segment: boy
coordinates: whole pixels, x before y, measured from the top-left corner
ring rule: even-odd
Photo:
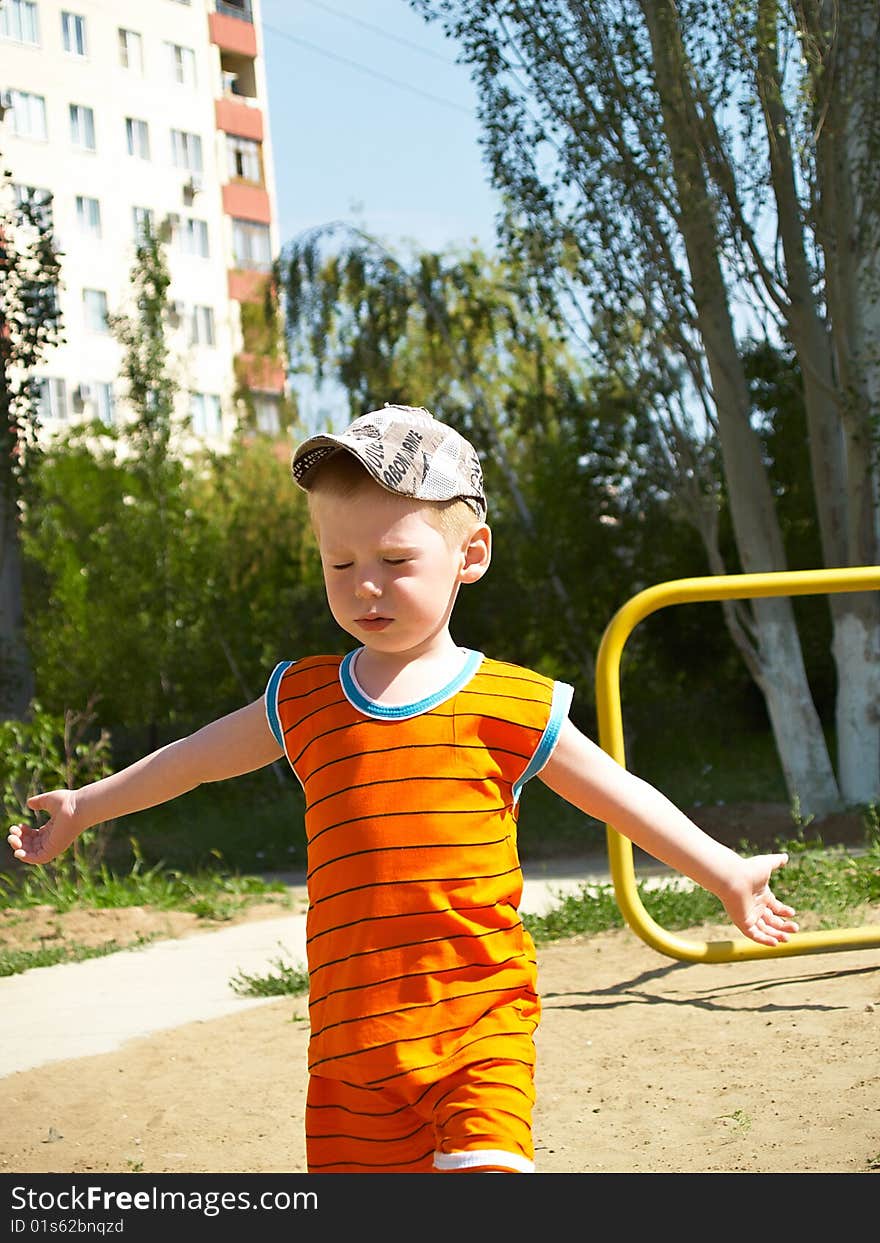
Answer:
[[[567,719],[572,687],[458,646],[450,634],[450,618],[460,586],[478,582],[490,566],[491,544],[480,464],[470,443],[422,409],[390,405],[356,419],[343,434],[308,438],[293,454],[292,475],[307,494],[332,615],[358,645],[344,656],[308,657],[276,665],[261,699],[81,790],[44,792],[28,802],[51,817],[37,830],[18,825],[7,837],[16,857],[32,864],[50,861],[85,828],[168,800],[206,781],[224,780],[286,757],[305,790],[309,897],[307,929],[311,1027],[305,1135],[311,1172],[532,1171],[533,1037],[540,1013],[534,948],[517,912],[523,882],[515,842],[520,790],[533,775],[590,816],[610,823],[650,853],[718,895],[734,925],[759,944],[775,946],[796,930],[792,909],[777,901],[769,887],[770,875],[787,860],[784,854],[742,858],[703,833],[661,794],[614,762]]]

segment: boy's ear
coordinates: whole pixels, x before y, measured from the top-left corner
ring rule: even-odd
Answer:
[[[487,525],[481,524],[472,532],[462,550],[463,556],[462,568],[460,578],[462,583],[476,583],[488,570],[491,559],[491,531]]]

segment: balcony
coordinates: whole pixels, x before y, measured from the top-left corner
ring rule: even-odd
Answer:
[[[223,209],[228,216],[268,226],[271,220],[271,212],[269,196],[264,188],[256,184],[240,181],[232,181],[222,187]]]
[[[209,14],[209,35],[211,42],[218,46],[222,53],[228,53],[238,57],[254,58],[257,54],[257,45],[255,29],[252,22],[220,12],[218,4],[218,11]]]
[[[249,390],[266,393],[282,393],[284,389],[286,373],[283,362],[263,356],[242,352],[236,356],[236,371],[240,379]]]
[[[259,270],[240,268],[233,268],[228,271],[228,294],[230,299],[239,302],[250,302],[259,301],[265,296],[266,288],[272,278],[271,273]]]
[[[255,106],[230,99],[217,99],[215,103],[215,124],[217,129],[225,133],[247,138],[260,143],[264,137],[264,128],[262,111]]]

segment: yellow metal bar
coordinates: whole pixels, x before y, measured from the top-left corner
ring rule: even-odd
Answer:
[[[678,579],[655,585],[633,596],[613,617],[603,636],[598,653],[596,672],[596,697],[600,746],[622,765],[626,764],[620,693],[620,660],[625,642],[637,624],[652,613],[669,605],[701,601],[880,590],[880,566]],[[627,923],[648,945],[671,957],[688,961],[719,962],[861,949],[880,945],[880,925],[794,934],[790,941],[775,947],[761,946],[746,939],[701,942],[682,939],[657,924],[646,910],[639,895],[635,876],[631,841],[608,824],[606,830],[610,868],[617,902]]]

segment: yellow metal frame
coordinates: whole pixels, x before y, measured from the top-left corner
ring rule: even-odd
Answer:
[[[801,571],[681,579],[657,584],[635,595],[615,614],[605,631],[597,654],[596,695],[600,745],[619,763],[626,766],[620,694],[620,660],[624,645],[636,625],[650,614],[669,605],[702,601],[876,590],[880,587],[880,566]],[[880,926],[801,932],[777,947],[765,947],[746,939],[701,942],[682,939],[658,925],[646,911],[638,892],[633,863],[632,842],[608,824],[606,830],[610,869],[617,902],[627,923],[646,943],[669,957],[689,961],[722,962],[859,949],[880,945]]]

